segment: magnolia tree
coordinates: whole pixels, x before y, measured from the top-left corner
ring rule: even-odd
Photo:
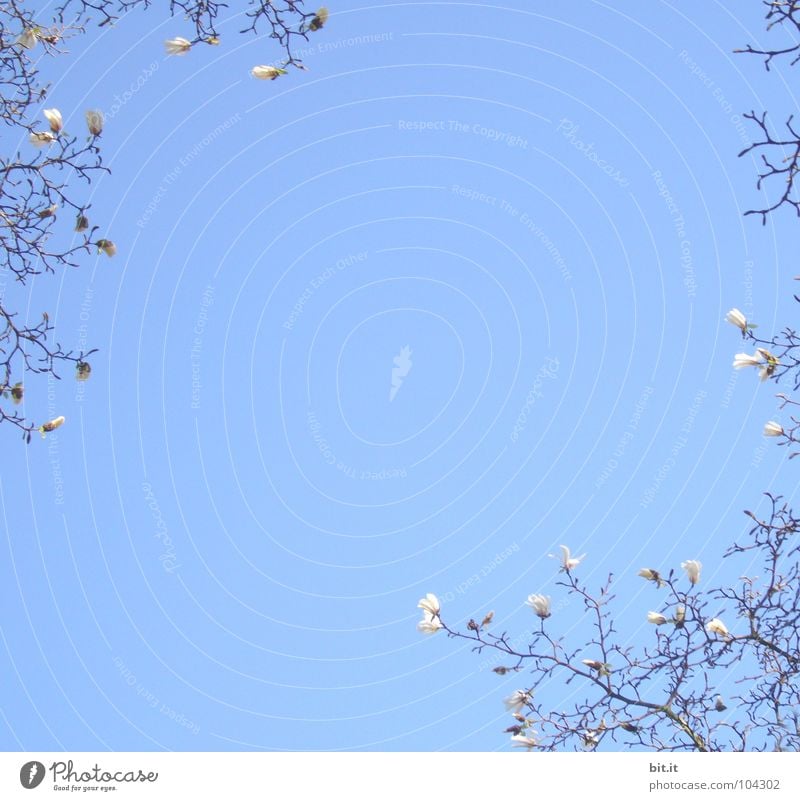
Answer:
[[[800,579],[798,565],[800,521],[778,497],[768,495],[771,511],[762,519],[747,511],[754,524],[744,542],[732,544],[724,557],[745,557],[748,565],[757,565],[757,574],[741,577],[737,586],[702,587],[700,561],[692,559],[681,562],[682,571],[643,567],[637,574],[653,586],[653,609],[645,616],[655,633],[648,643],[632,645],[616,629],[612,575],[595,591],[580,576],[584,556],[573,557],[568,546],[561,545],[561,579],[556,582],[566,596],[580,601],[578,614],[588,617],[592,629],[589,639],[560,635],[576,621],[575,604],[553,604],[550,596],[532,593],[526,602],[531,611],[532,628],[524,639],[492,628],[493,612],[479,622],[470,619],[462,630],[450,623],[435,594],[429,594],[418,603],[423,615],[417,629],[426,635],[441,632],[473,643],[473,651],[498,653],[503,662],[492,669],[501,676],[519,672],[521,687],[504,700],[513,720],[507,729],[513,746],[531,750],[592,750],[599,747],[665,751],[800,750]],[[551,691],[554,684],[575,690],[567,708],[555,709],[539,702],[538,690]],[[737,691],[725,698],[720,691],[734,665],[738,669]]]
[[[66,131],[63,118],[76,110],[45,108],[48,89],[38,70],[43,61],[64,56],[67,41],[86,32],[90,25],[105,26],[138,7],[148,8],[151,0],[60,0],[47,11],[34,10],[23,0],[0,1],[0,122],[8,129],[4,142],[19,141],[18,152],[0,155],[0,277],[24,284],[29,277],[79,265],[80,259],[94,252],[113,258],[117,245],[94,223],[94,215],[85,201],[86,187],[104,168],[101,151],[104,117],[100,109],[86,110],[79,130]],[[30,374],[48,374],[60,379],[63,369],[71,369],[78,380],[87,380],[92,370],[88,359],[95,351],[67,351],[53,338],[54,328],[46,312],[40,312],[35,320],[26,320],[8,306],[5,295],[0,290],[0,422],[14,425],[28,442],[37,428],[43,435],[64,423],[63,416],[39,425],[26,414],[26,381]],[[273,80],[286,73],[289,66],[304,69],[303,62],[294,55],[294,44],[326,25],[327,9],[305,10],[302,0],[249,0],[241,33],[264,34],[275,40],[283,55],[277,65],[256,65],[251,72],[255,78]],[[197,46],[221,44],[217,27],[222,13],[229,11],[225,3],[170,0],[170,13],[180,16],[192,32],[164,42],[168,55],[185,55]]]

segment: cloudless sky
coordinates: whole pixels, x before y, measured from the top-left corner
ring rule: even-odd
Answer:
[[[734,579],[749,566],[720,560],[767,488],[794,497],[797,470],[761,431],[778,413],[774,386],[730,367],[742,341],[723,315],[737,305],[768,335],[793,321],[798,223],[786,209],[761,222],[742,213],[767,201],[754,187],[755,160],[735,157],[755,133],[741,113],[769,109],[777,125],[797,107],[788,63],[766,72],[759,58],[731,53],[747,43],[786,43],[787,32],[765,33],[760,2],[353,2],[332,2],[330,22],[303,47],[306,66],[272,82],[253,79],[251,66],[276,62],[282,53],[267,36],[238,35],[246,20],[235,8],[220,26],[221,44],[167,59],[162,42],[194,30],[160,3],[68,42],[69,55],[40,63],[68,131],[83,133],[86,108],[104,110],[103,155],[111,173],[75,189],[119,252],[5,292],[31,320],[48,311],[65,348],[98,347],[89,383],[27,381],[25,414],[38,421],[63,413],[66,425],[25,447],[12,429],[2,430],[0,744],[6,750],[225,750],[229,749],[500,750],[509,747],[503,699],[526,678],[492,674],[493,658],[457,641],[417,634],[418,598],[435,591],[452,625],[495,611],[494,629],[523,639],[535,619],[523,601],[534,591],[554,596],[553,626],[580,643],[588,636],[580,609],[556,586],[558,544],[589,553],[580,569],[593,588],[614,572],[622,640],[633,644],[656,637],[644,617],[658,600],[636,570],[699,558],[708,584]],[[558,706],[579,689],[544,688]],[[54,231],[68,242],[74,220],[63,214]],[[31,147],[3,136],[5,151]]]

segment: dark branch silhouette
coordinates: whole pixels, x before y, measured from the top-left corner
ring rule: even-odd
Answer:
[[[796,196],[794,180],[800,167],[800,136],[793,126],[793,114],[788,117],[785,127],[789,134],[788,138],[775,138],[770,131],[767,122],[767,111],[759,115],[752,111],[742,116],[753,121],[760,130],[760,138],[739,153],[739,157],[758,150],[765,170],[760,172],[756,185],[760,191],[767,181],[770,186],[777,185],[780,189],[779,199],[768,207],[746,211],[744,215],[761,214],[762,224],[766,224],[767,216],[782,205],[788,205],[794,208],[796,215],[800,218],[800,201]],[[768,180],[777,177],[776,181]]]
[[[768,23],[766,28],[768,32],[779,25],[790,29],[795,36],[800,32],[800,0],[762,0],[762,4],[766,7],[767,11],[765,17]],[[772,60],[784,56],[791,56],[789,64],[793,66],[800,60],[800,43],[789,47],[777,49],[765,49],[755,48],[748,44],[743,48],[735,50],[736,53],[745,53],[758,55],[764,58],[765,67],[769,71]]]

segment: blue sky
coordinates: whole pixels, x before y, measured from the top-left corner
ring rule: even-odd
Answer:
[[[764,225],[742,212],[764,202],[754,188],[754,160],[735,157],[754,133],[740,114],[769,108],[778,123],[796,108],[789,67],[766,73],[758,58],[732,55],[733,48],[765,40],[760,3],[691,3],[357,3],[343,1],[307,46],[306,71],[261,83],[248,70],[281,57],[270,39],[239,36],[241,15],[221,25],[221,46],[167,59],[162,41],[192,31],[156,7],[69,42],[69,55],[41,65],[68,131],[82,130],[85,108],[104,110],[103,153],[112,173],[79,190],[92,202],[91,216],[119,253],[5,292],[34,318],[47,309],[65,347],[98,346],[89,383],[29,381],[24,412],[37,420],[63,413],[68,421],[56,434],[25,447],[10,430],[3,436],[0,682],[3,686],[0,746],[9,750],[238,750],[242,749],[499,750],[508,746],[503,698],[525,680],[498,676],[463,643],[416,633],[418,598],[435,591],[453,624],[495,610],[495,627],[523,636],[534,617],[523,601],[535,591],[563,599],[551,553],[563,542],[588,555],[581,569],[594,586],[614,572],[624,636],[634,643],[655,636],[644,620],[654,598],[636,570],[700,558],[710,583],[742,574],[719,558],[767,488],[793,498],[797,474],[761,432],[765,421],[780,418],[772,386],[730,369],[741,340],[723,316],[736,305],[769,333],[791,320],[797,220],[780,211]],[[559,612],[565,634],[585,638],[575,603]],[[71,218],[55,229],[68,240]],[[553,703],[570,700],[554,686]]]

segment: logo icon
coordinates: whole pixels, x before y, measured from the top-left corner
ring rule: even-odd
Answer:
[[[408,375],[412,366],[412,362],[411,357],[412,351],[408,345],[403,347],[398,355],[394,357],[393,362],[395,366],[392,368],[391,381],[391,386],[389,396],[390,402],[393,401],[396,395],[403,383],[404,378]]]
[[[27,789],[32,789],[37,787],[43,781],[45,774],[45,767],[40,761],[31,761],[24,764],[20,771],[20,781],[23,787]]]

